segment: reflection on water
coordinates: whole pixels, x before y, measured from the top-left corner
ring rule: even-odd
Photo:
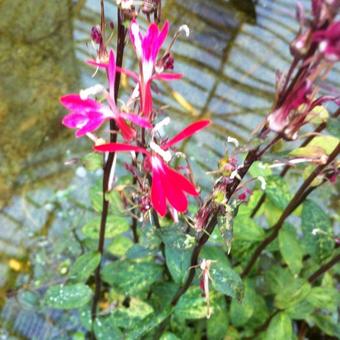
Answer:
[[[57,98],[62,94],[78,88],[80,82],[84,87],[94,83],[90,76],[91,69],[78,62],[95,53],[88,41],[88,29],[99,21],[99,0],[75,1],[68,0],[48,1],[2,0],[0,4],[1,19],[0,24],[0,122],[3,128],[0,138],[1,150],[0,195],[0,305],[4,306],[2,316],[5,325],[2,331],[5,337],[9,328],[16,334],[29,338],[48,339],[66,337],[67,332],[77,327],[76,316],[67,314],[68,322],[62,321],[66,314],[47,311],[41,307],[36,294],[43,292],[48,282],[53,283],[62,276],[68,260],[81,252],[77,230],[87,220],[90,213],[86,207],[87,186],[101,174],[89,175],[79,163],[73,168],[64,166],[64,161],[83,154],[88,146],[87,142],[74,141],[72,133],[60,126],[61,111]],[[168,105],[167,113],[175,117],[180,125],[198,117],[211,117],[215,123],[209,132],[194,143],[182,145],[197,157],[192,161],[204,186],[210,183],[203,172],[214,167],[225,150],[221,140],[231,135],[243,141],[248,140],[251,130],[271,106],[276,69],[286,69],[290,59],[287,45],[297,28],[291,10],[294,0],[259,0],[255,8],[251,0],[211,0],[166,0],[163,14],[172,24],[172,34],[181,24],[188,24],[191,29],[190,40],[181,36],[175,47],[176,71],[186,74],[183,81],[159,85],[159,94],[156,99],[158,105]],[[107,18],[115,20],[115,8],[111,1],[106,8]],[[129,47],[125,66],[135,68],[135,60]],[[329,80],[334,86],[339,80],[337,69]],[[28,296],[22,296],[19,287],[24,287],[32,293]],[[6,292],[10,298],[5,301]]]

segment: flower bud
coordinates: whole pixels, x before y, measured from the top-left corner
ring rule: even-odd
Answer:
[[[290,50],[291,54],[295,57],[300,58],[304,57],[308,52],[310,48],[311,44],[311,37],[310,30],[305,31],[307,32],[298,35],[296,39],[291,42],[290,46]]]
[[[102,40],[102,35],[101,30],[99,25],[95,26],[94,25],[91,29],[91,31],[90,35],[93,42],[99,45],[102,43],[103,39]]]

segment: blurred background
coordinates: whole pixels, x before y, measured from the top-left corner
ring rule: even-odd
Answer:
[[[93,214],[88,201],[89,188],[100,179],[101,172],[90,173],[79,159],[89,152],[91,143],[85,139],[75,139],[73,133],[60,124],[64,113],[57,99],[65,93],[78,91],[101,81],[100,75],[92,78],[93,69],[84,64],[85,60],[96,55],[89,38],[90,28],[100,22],[100,0],[60,0],[56,1],[34,0],[0,0],[0,123],[2,127],[0,140],[0,339],[65,339],[79,328],[77,315],[47,310],[39,305],[39,295],[48,285],[58,282],[69,264],[69,258],[76,257],[81,250],[79,230]],[[270,111],[274,95],[275,70],[287,70],[291,59],[288,46],[298,28],[295,19],[295,0],[185,0],[163,0],[163,17],[171,22],[171,37],[181,25],[188,24],[191,34],[188,39],[181,35],[175,46],[175,71],[186,75],[182,82],[160,83],[156,101],[158,106],[167,105],[166,113],[177,123],[169,127],[170,133],[198,118],[210,117],[214,123],[210,130],[196,137],[194,142],[182,145],[190,156],[200,184],[207,189],[212,182],[204,172],[215,169],[226,148],[225,140],[230,135],[243,143],[250,139],[252,130],[261,122],[261,117]],[[124,66],[135,70],[136,62],[132,47],[128,43]],[[112,0],[106,2],[106,20],[116,22],[116,8]],[[330,76],[328,85],[339,88],[339,65]],[[131,88],[129,82],[123,80],[121,93],[123,99]],[[308,12],[311,2],[303,1]]]

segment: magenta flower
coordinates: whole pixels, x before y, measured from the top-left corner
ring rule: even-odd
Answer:
[[[336,61],[340,60],[340,20],[330,25],[326,30],[322,30],[318,31],[313,34],[313,41],[319,42],[319,48],[322,53],[326,59],[332,62],[336,62]]]
[[[308,103],[310,101],[309,96],[312,92],[312,83],[309,81],[304,81],[294,90],[296,91],[291,91],[282,105],[277,109],[269,115],[267,119],[269,124],[269,128],[274,131],[281,132],[289,124],[291,112],[299,108],[300,105]]]
[[[115,103],[115,89],[114,89],[116,70],[115,57],[112,49],[109,54],[108,64],[99,64],[92,62],[90,63],[106,69],[109,87],[109,92],[100,86],[92,92],[103,92],[107,101],[108,105],[104,105],[96,100],[85,97],[78,94],[69,94],[60,98],[60,101],[63,106],[71,112],[63,118],[63,124],[69,128],[78,129],[76,133],[76,137],[80,137],[96,130],[108,119],[114,119],[121,132],[124,139],[128,141],[132,140],[136,136],[136,132],[131,126],[127,124],[126,120],[130,121],[144,128],[151,128],[152,126],[147,120],[135,114],[130,113],[120,112]]]
[[[140,62],[140,69],[139,84],[141,100],[142,114],[148,117],[152,111],[152,103],[151,84],[152,80],[159,79],[168,81],[171,80],[180,79],[183,75],[174,73],[164,73],[162,69],[155,68],[159,52],[169,32],[169,22],[166,21],[161,31],[160,31],[155,23],[152,23],[148,28],[147,32],[144,37],[141,35],[138,23],[134,20],[131,24],[130,29],[130,37],[136,52],[138,58]]]
[[[211,124],[209,120],[201,120],[190,125],[161,146],[154,145],[150,144],[152,151],[149,151],[142,147],[119,143],[112,143],[96,146],[95,149],[100,152],[130,152],[128,151],[140,152],[147,155],[146,162],[151,168],[152,183],[151,190],[151,203],[154,208],[161,216],[165,216],[168,204],[174,209],[179,212],[186,212],[188,205],[188,201],[186,195],[196,196],[199,194],[194,186],[188,179],[178,172],[169,167],[167,163],[170,159],[167,157],[169,153],[169,148],[175,144],[189,137]]]
[[[63,106],[71,112],[63,118],[62,122],[67,128],[77,129],[76,133],[76,137],[81,137],[96,130],[102,125],[105,120],[109,118],[109,112],[103,105],[96,101],[92,99],[82,99],[79,94],[69,94],[60,98],[60,101]]]

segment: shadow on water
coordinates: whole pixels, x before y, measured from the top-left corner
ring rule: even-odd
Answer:
[[[99,22],[99,1],[89,0],[85,1],[1,0],[0,5],[0,121],[2,128],[0,139],[0,302],[3,327],[0,331],[0,338],[8,338],[10,333],[26,338],[47,339],[66,338],[78,328],[78,315],[47,310],[40,304],[40,294],[51,284],[61,281],[72,259],[82,252],[78,231],[92,213],[86,206],[88,188],[101,174],[88,174],[79,162],[73,167],[64,166],[65,161],[82,156],[90,145],[85,141],[74,140],[72,133],[61,127],[60,120],[62,112],[57,100],[60,95],[94,83],[90,69],[81,62],[94,52],[89,44],[88,33],[91,26]],[[172,35],[181,24],[188,24],[192,30],[190,39],[181,36],[175,47],[176,71],[186,74],[183,81],[171,84],[159,84],[159,94],[156,99],[157,105],[168,105],[167,112],[178,121],[176,129],[197,117],[211,117],[215,124],[195,143],[185,144],[181,147],[193,154],[193,165],[204,187],[210,184],[204,175],[206,170],[213,169],[224,152],[225,144],[220,142],[230,135],[246,142],[251,132],[249,121],[254,128],[270,108],[273,96],[275,70],[287,68],[290,58],[287,46],[297,28],[293,17],[287,9],[294,4],[293,0],[258,1],[256,7],[252,1],[200,0],[166,0],[163,14],[172,24]],[[115,8],[110,1],[106,7],[107,20],[115,20]],[[136,62],[129,47],[125,66],[133,68]],[[337,69],[331,79],[332,84],[340,80]]]

